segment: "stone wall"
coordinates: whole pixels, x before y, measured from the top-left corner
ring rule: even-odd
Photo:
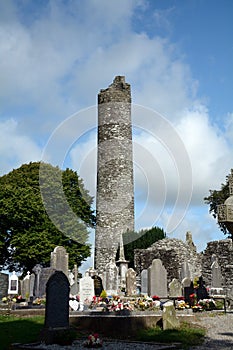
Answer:
[[[155,243],[150,247],[146,249],[136,249],[134,252],[134,263],[137,274],[140,274],[143,269],[147,269],[151,264],[154,259],[161,259],[161,260],[167,271],[168,283],[174,278],[180,279],[181,273],[181,269],[182,263],[186,261],[190,264],[190,270],[191,278],[194,278],[196,276],[200,276],[201,271],[201,267],[200,254],[197,253],[192,241],[186,241],[186,243],[181,240],[173,238],[174,239],[165,238]]]
[[[221,272],[223,279],[223,289],[233,289],[233,245],[231,239],[223,239],[225,240],[213,241],[207,243],[207,247],[201,255],[202,267],[202,273],[203,277],[206,282],[206,285],[211,285],[211,273],[212,255],[215,254],[217,258],[219,264],[221,268]]]
[[[97,172],[97,218],[95,240],[95,267],[99,273],[103,272],[106,264],[116,257],[116,254],[122,233],[128,230],[134,230],[134,195],[133,174],[132,151],[131,101],[131,96],[130,85],[125,82],[125,78],[121,76],[117,76],[112,84],[106,90],[101,90],[98,96],[98,149]]]

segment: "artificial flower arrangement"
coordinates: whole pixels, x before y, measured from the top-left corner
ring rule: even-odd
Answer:
[[[189,304],[185,302],[184,297],[179,297],[178,299],[177,297],[176,304],[176,309],[180,310],[189,309],[190,307],[190,305]]]
[[[97,348],[102,347],[103,343],[101,339],[100,338],[98,333],[93,333],[95,334],[90,334],[87,339],[83,344],[84,347],[91,348]]]
[[[2,298],[2,302],[5,303],[13,302],[13,303],[17,302],[17,297],[15,296],[6,296]]]

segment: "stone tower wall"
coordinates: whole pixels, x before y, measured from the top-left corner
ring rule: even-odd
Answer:
[[[116,257],[116,254],[122,233],[128,230],[134,230],[134,195],[133,172],[132,149],[131,101],[131,96],[130,85],[125,82],[125,78],[121,76],[117,76],[112,84],[106,90],[101,90],[98,96],[98,150],[97,173],[97,218],[95,244],[95,267],[99,272],[103,271],[106,264]]]

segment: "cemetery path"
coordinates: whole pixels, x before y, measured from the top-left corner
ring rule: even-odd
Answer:
[[[225,349],[233,350],[233,313],[228,313],[226,314],[207,314],[207,316],[203,314],[199,316],[195,322],[196,324],[204,327],[207,331],[205,342],[200,346],[191,347],[190,350],[209,350],[216,349],[220,350]]]

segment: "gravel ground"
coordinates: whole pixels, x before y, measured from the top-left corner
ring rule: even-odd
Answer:
[[[219,349],[217,350],[226,349],[233,350],[233,313],[229,313],[220,315],[214,314],[207,316],[201,315],[196,322],[198,325],[202,326],[207,329],[207,332],[204,344],[200,346],[196,347],[191,347],[190,350],[206,350]]]

